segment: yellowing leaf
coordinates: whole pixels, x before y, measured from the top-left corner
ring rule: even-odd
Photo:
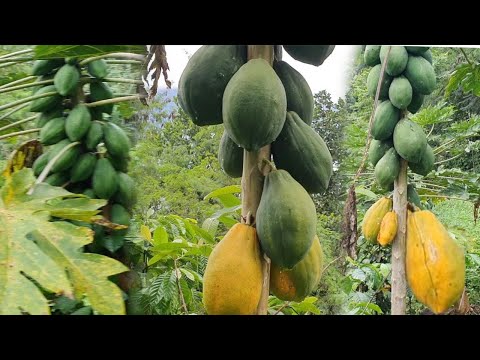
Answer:
[[[150,230],[147,226],[143,225],[141,225],[140,232],[142,237],[146,240],[150,242],[152,242],[152,238]]]

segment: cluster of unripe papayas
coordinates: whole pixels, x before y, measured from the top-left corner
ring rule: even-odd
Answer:
[[[272,263],[270,286],[272,293],[282,299],[300,301],[317,287],[321,275],[322,253],[320,243],[316,233],[317,220],[315,206],[309,194],[325,191],[328,186],[333,170],[331,155],[323,139],[312,127],[314,101],[312,91],[303,76],[286,62],[274,58],[273,67],[264,58],[253,58],[247,61],[247,45],[207,45],[201,47],[190,59],[179,81],[178,96],[180,105],[197,126],[223,124],[225,129],[221,140],[218,157],[223,170],[232,177],[242,177],[244,150],[254,152],[270,144],[276,168],[266,176],[262,196],[256,215],[256,230],[249,225],[239,224],[232,228],[214,250],[209,260],[204,279],[204,303],[208,314],[250,314],[255,312],[261,293],[261,264],[257,236],[263,251],[268,255]],[[284,45],[284,49],[295,59],[316,66],[321,65],[334,49],[334,45]]]
[[[34,89],[34,95],[51,94],[47,96],[40,96],[31,103],[30,111],[39,113],[36,123],[40,129],[39,140],[44,148],[43,154],[35,160],[33,167],[34,175],[41,176],[48,164],[52,165],[44,182],[54,186],[60,186],[74,193],[81,193],[89,197],[109,200],[109,204],[104,209],[104,213],[112,223],[128,226],[130,222],[130,215],[129,211],[135,200],[135,188],[133,180],[127,173],[130,145],[129,138],[121,127],[109,121],[114,107],[112,103],[103,104],[95,107],[93,103],[113,98],[113,94],[107,83],[102,81],[108,74],[107,63],[101,59],[82,65],[75,58],[38,60],[33,65],[32,74],[38,77],[37,82],[50,80],[54,83],[43,83]],[[114,252],[123,246],[126,229],[113,230],[97,225],[91,226],[95,233],[95,240],[90,246],[90,251],[99,252],[104,248]],[[82,226],[90,226],[84,222]]]
[[[374,67],[370,70],[367,80],[368,93],[375,98],[380,79],[382,65],[385,69],[379,91],[379,103],[375,112],[371,132],[373,138],[369,151],[369,160],[375,168],[375,177],[378,184],[384,189],[391,190],[400,170],[400,157],[408,161],[410,169],[415,173],[425,176],[434,168],[434,154],[432,148],[428,144],[426,135],[420,126],[408,118],[407,112],[416,113],[423,104],[424,96],[432,93],[436,85],[436,77],[432,64],[432,56],[428,47],[366,45],[364,55],[365,64]],[[383,64],[388,55],[387,63]]]

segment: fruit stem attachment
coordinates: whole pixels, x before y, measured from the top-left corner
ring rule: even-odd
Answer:
[[[260,201],[263,189],[264,176],[260,170],[259,165],[263,164],[262,159],[270,160],[271,152],[271,146],[267,145],[259,150],[250,152],[244,150],[244,161],[242,179],[241,183],[242,187],[242,217],[251,217],[255,223],[256,214]],[[266,315],[268,310],[269,281],[270,277],[270,261],[267,256],[263,254],[262,259],[263,284],[261,297],[257,309],[256,315]],[[257,58],[261,58],[267,61],[271,65],[273,64],[274,54],[274,45],[248,45],[248,60]]]

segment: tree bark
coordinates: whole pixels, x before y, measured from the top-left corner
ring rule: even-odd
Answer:
[[[255,224],[255,217],[261,197],[263,189],[264,175],[262,172],[262,159],[270,160],[271,150],[271,146],[267,145],[258,151],[249,152],[244,150],[244,159],[242,179],[242,215],[246,223]],[[262,263],[263,278],[262,293],[257,309],[257,315],[266,315],[268,308],[269,282],[270,274],[270,261],[267,256],[263,254]],[[256,58],[261,58],[267,61],[271,66],[273,63],[274,53],[274,49],[273,45],[248,45],[248,60]]]
[[[398,223],[398,230],[392,246],[392,281],[391,304],[391,315],[405,315],[406,311],[406,294],[407,290],[405,265],[406,251],[407,210],[407,169],[408,161],[401,159],[400,173],[394,183],[393,209],[397,215]]]

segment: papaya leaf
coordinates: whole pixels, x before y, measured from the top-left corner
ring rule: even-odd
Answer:
[[[47,190],[43,198],[38,186],[32,196],[26,194],[29,188],[34,184],[35,178],[31,169],[25,168],[6,177],[4,184],[0,192],[0,314],[49,314],[50,310],[47,299],[43,295],[42,291],[80,300],[86,296],[94,310],[102,314],[125,314],[125,309],[121,291],[116,285],[109,281],[108,277],[128,270],[124,265],[113,259],[101,255],[83,253],[83,247],[93,241],[93,231],[85,227],[80,227],[64,221],[54,221],[51,211],[55,212],[61,209],[76,210],[76,216],[70,216],[80,221],[96,207],[103,206],[104,202],[98,201],[74,202],[71,193],[62,189],[56,189],[46,184],[41,187]]]
[[[56,58],[75,57],[80,59],[115,52],[125,52],[142,54],[146,54],[146,47],[143,45],[37,45],[34,50],[36,59],[49,59]]]

